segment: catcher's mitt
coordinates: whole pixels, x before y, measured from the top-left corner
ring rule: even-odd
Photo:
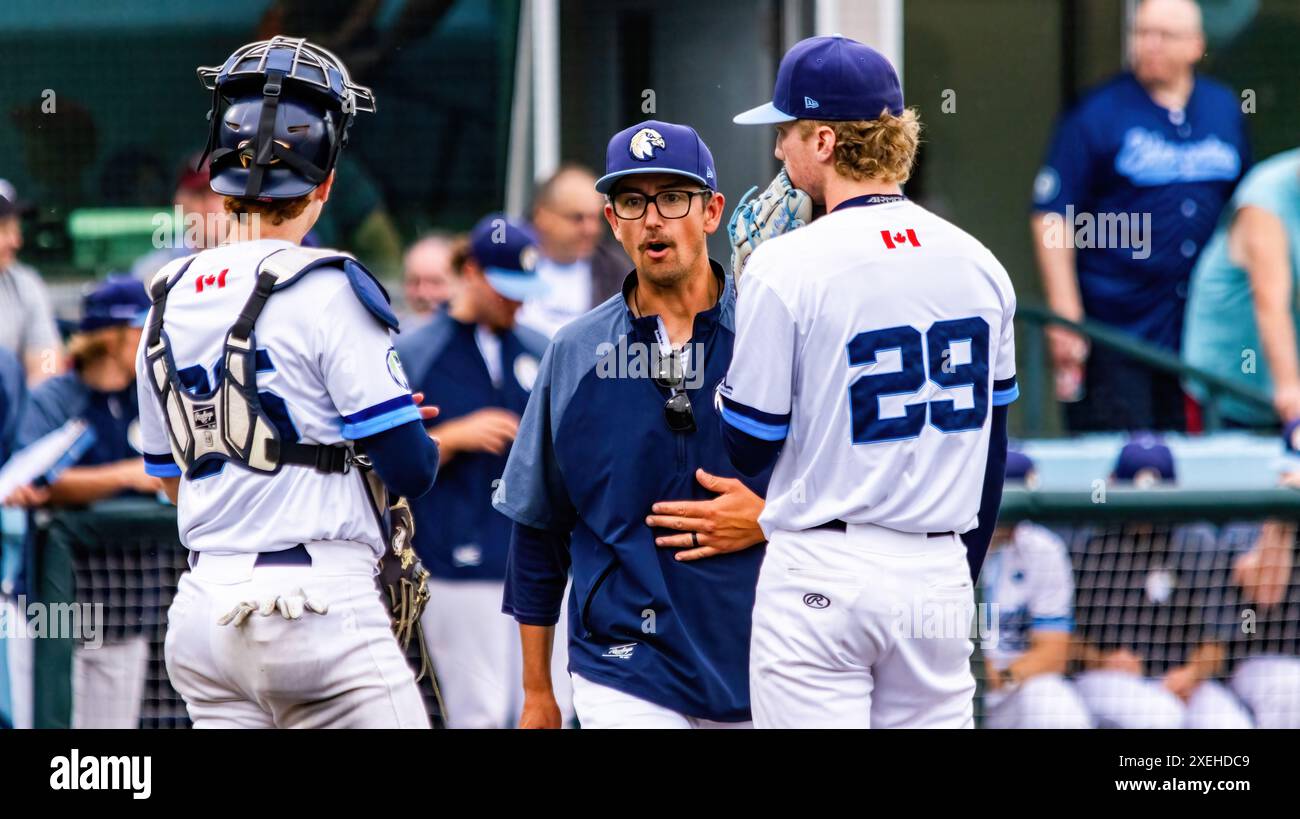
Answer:
[[[412,544],[414,525],[413,517],[406,499],[402,497],[390,507],[391,541],[389,548],[380,560],[379,571],[380,585],[386,593],[388,606],[395,636],[405,652],[412,638],[419,633],[420,618],[429,599],[428,580],[430,575],[418,558]],[[419,679],[428,669],[429,659],[420,640],[423,665]]]
[[[808,193],[793,187],[784,167],[758,198],[750,199],[758,188],[753,186],[741,199],[727,224],[732,248],[732,272],[737,285],[750,254],[763,241],[799,228],[811,221],[813,213],[813,203]]]

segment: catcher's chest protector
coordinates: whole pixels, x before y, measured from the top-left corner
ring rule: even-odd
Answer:
[[[191,256],[169,281],[165,272],[160,272],[150,285],[153,310],[146,338],[146,357],[151,386],[164,411],[174,460],[191,476],[195,467],[211,460],[231,461],[255,472],[275,473],[286,463],[312,467],[327,473],[346,473],[354,458],[347,446],[310,445],[281,440],[278,430],[260,404],[257,386],[255,323],[271,295],[312,270],[325,265],[356,261],[351,256],[329,250],[289,248],[270,254],[258,267],[255,287],[223,343],[220,372],[216,375],[214,387],[207,393],[191,393],[182,384],[166,333],[162,329],[169,288],[181,279],[196,256]]]

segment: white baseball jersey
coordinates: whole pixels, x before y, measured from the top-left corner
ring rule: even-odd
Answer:
[[[908,200],[872,196],[885,203],[843,207],[798,230],[762,243],[750,257],[739,289],[734,357],[720,391],[725,422],[758,439],[784,442],[771,479],[760,523],[764,531],[809,529],[831,520],[874,524],[904,532],[965,532],[976,527],[990,436],[991,408],[1016,398],[1013,328],[1015,297],[1008,275],[989,250],[962,230]]]
[[[363,306],[342,269],[322,267],[270,296],[254,330],[258,362],[257,385],[262,403],[283,437],[309,444],[331,445],[372,435],[419,418],[388,329]],[[379,526],[360,473],[325,474],[309,467],[286,465],[276,474],[258,473],[234,463],[222,463],[218,471],[203,470],[182,480],[178,504],[180,540],[191,550],[236,553],[277,551],[316,540],[346,540],[370,544],[378,555],[383,549]],[[182,382],[191,392],[204,393],[217,383],[214,371],[227,333],[254,288],[256,267],[270,253],[293,244],[277,240],[258,240],[204,250],[169,291],[163,326]],[[181,469],[173,461],[162,410],[145,369],[143,343],[137,358],[137,382],[142,436],[148,472],[161,477],[181,475]],[[183,262],[177,261],[163,268],[174,276]]]
[[[1047,528],[1028,522],[1021,522],[1015,526],[1010,540],[991,552],[980,575],[984,604],[997,616],[995,638],[985,650],[985,656],[999,669],[1004,669],[1028,650],[1032,631],[1056,631],[1070,633],[1073,629],[1073,605],[1074,587],[1071,564],[1065,544]]]

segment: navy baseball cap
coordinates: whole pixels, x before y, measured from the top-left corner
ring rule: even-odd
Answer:
[[[1022,482],[1032,489],[1036,483],[1036,472],[1033,460],[1027,455],[1017,450],[1008,449],[1007,453],[1004,477],[1007,482]]]
[[[1177,479],[1172,452],[1159,437],[1151,435],[1142,435],[1133,438],[1122,447],[1113,470],[1113,477],[1118,481],[1132,481],[1139,484],[1159,482],[1171,482]]]
[[[79,332],[89,332],[108,327],[119,326],[142,327],[151,304],[150,299],[143,283],[130,276],[111,276],[105,281],[93,286],[83,298],[82,314],[78,327]]]
[[[539,278],[536,268],[540,254],[535,236],[529,227],[500,213],[484,216],[470,232],[470,255],[483,269],[488,282],[497,293],[508,299],[521,302],[544,295],[549,289],[547,284]]]
[[[809,38],[796,43],[782,58],[778,71],[772,101],[739,114],[732,119],[737,124],[773,124],[804,119],[835,121],[863,121],[878,119],[885,109],[895,116],[902,114],[904,104],[900,81],[892,64],[881,53],[855,40],[835,35]]]
[[[661,173],[681,175],[695,180],[712,190],[717,190],[717,178],[712,154],[697,132],[689,126],[653,120],[647,120],[615,134],[608,143],[605,175],[596,181],[596,191],[606,195],[618,179],[635,174]]]

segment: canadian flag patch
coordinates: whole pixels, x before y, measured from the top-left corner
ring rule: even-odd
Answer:
[[[228,269],[224,269],[218,274],[214,275],[210,274],[205,276],[200,275],[196,280],[196,292],[200,293],[204,292],[205,288],[213,288],[214,286],[219,289],[225,287]]]
[[[909,228],[904,231],[899,231],[881,230],[881,236],[885,244],[888,249],[895,249],[901,245],[909,245],[915,247],[921,246],[914,229]]]

